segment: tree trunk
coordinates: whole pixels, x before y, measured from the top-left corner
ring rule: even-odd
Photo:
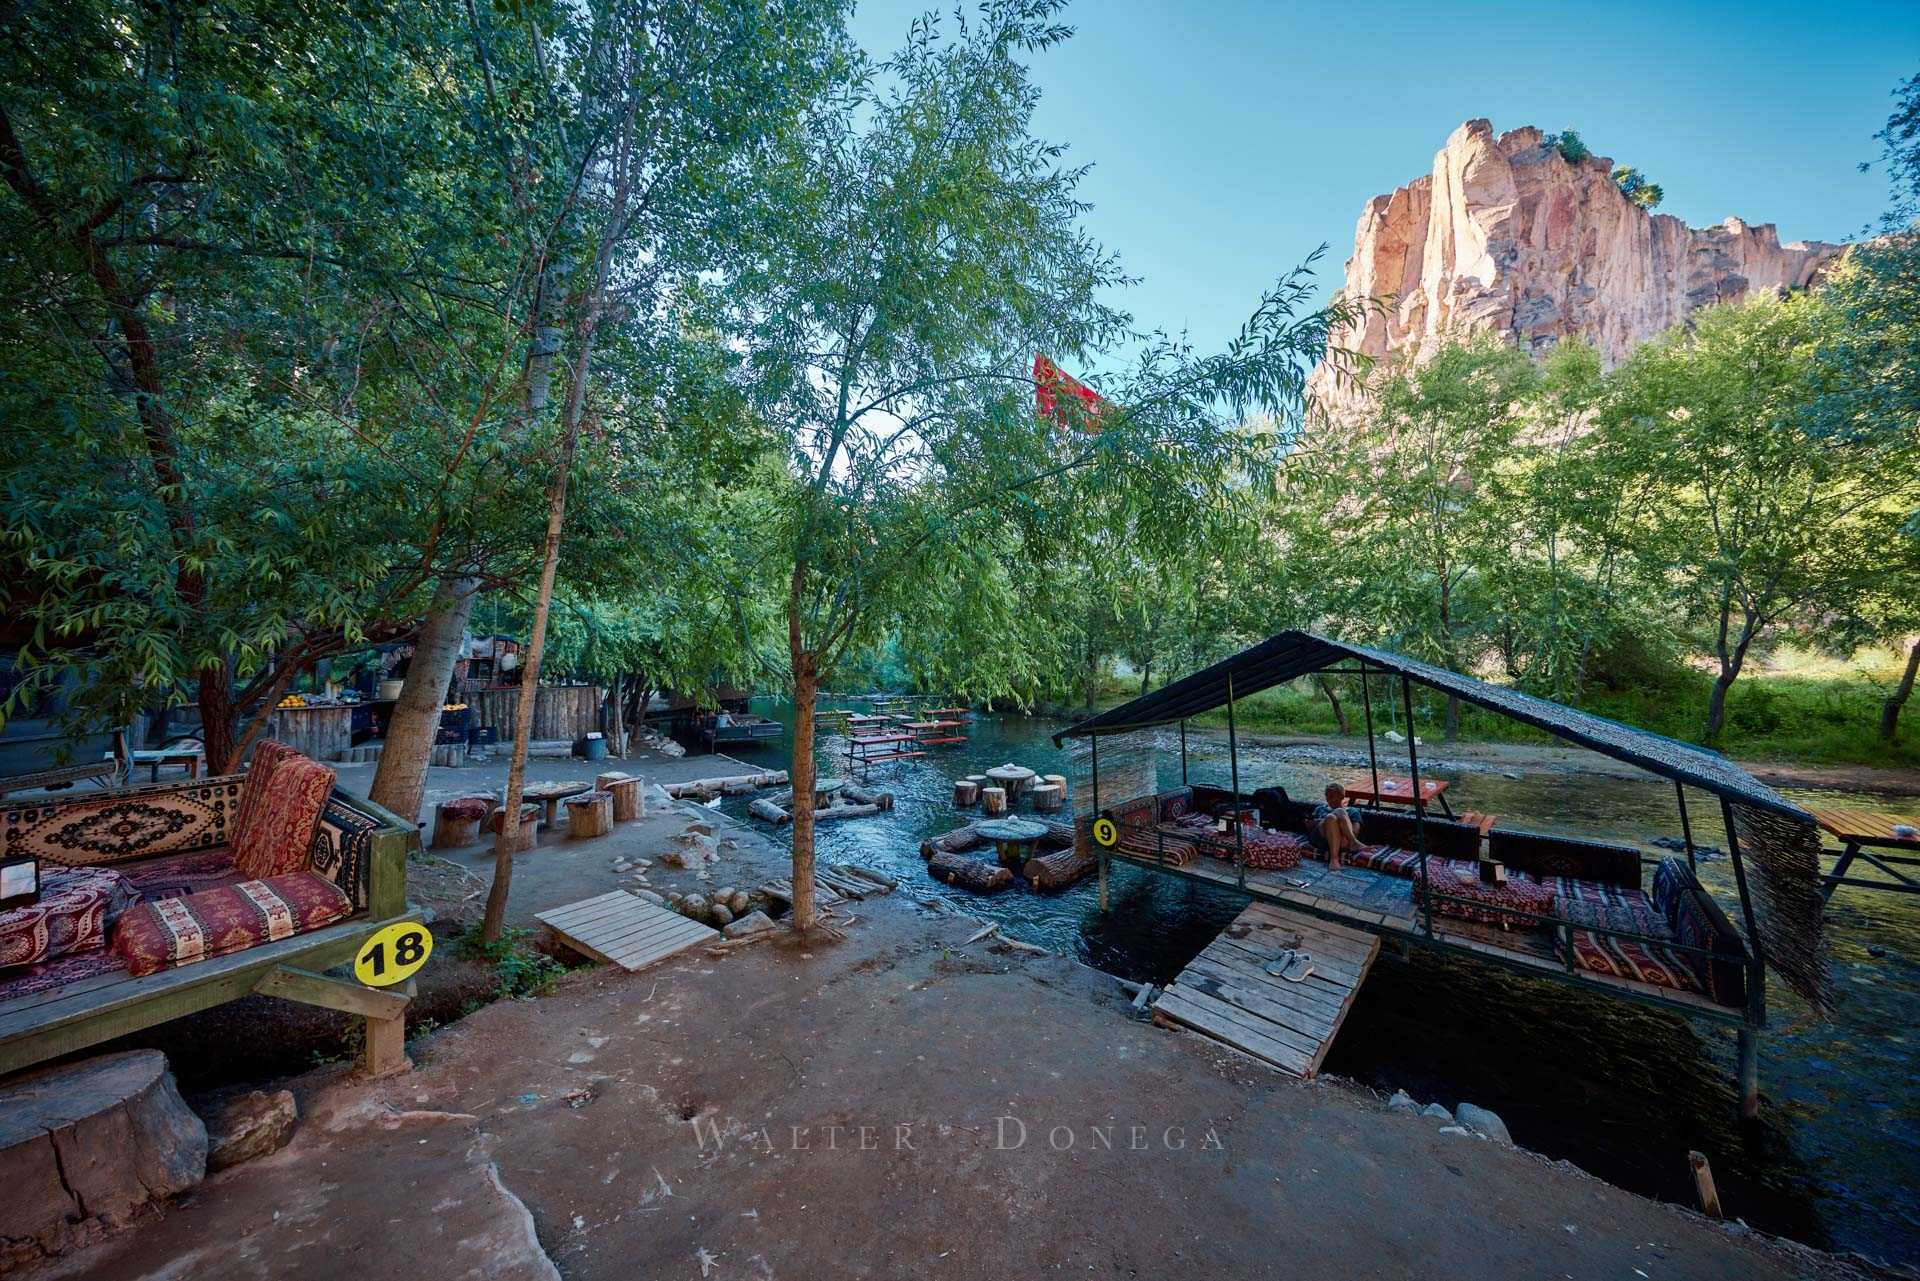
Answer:
[[[1920,636],[1912,642],[1902,680],[1893,694],[1884,701],[1879,730],[1880,738],[1890,742],[1895,738],[1901,713],[1913,690],[1920,667]]]
[[[797,613],[791,621],[794,716],[794,744],[790,777],[793,793],[792,811],[792,928],[800,934],[810,929],[815,922],[814,879],[815,788],[817,777],[814,747],[815,715],[818,681],[813,654],[800,648]]]
[[[616,674],[612,677],[608,700],[609,720],[607,728],[611,741],[610,745],[614,755],[622,758],[626,757],[623,721],[622,690],[623,678]]]
[[[411,823],[419,820],[427,773],[442,710],[477,596],[478,581],[469,577],[443,579],[424,617],[402,690],[389,720],[385,742],[368,797]]]
[[[1349,724],[1342,704],[1330,681],[1323,675],[1316,678],[1318,686],[1330,705],[1339,733],[1345,735],[1349,733]]]
[[[1722,606],[1716,648],[1721,667],[1710,693],[1703,739],[1708,746],[1717,743],[1724,725],[1726,700],[1729,690],[1742,670],[1745,657],[1758,631],[1758,623],[1751,613],[1744,614],[1739,640],[1729,649],[1727,642],[1731,628],[1730,593],[1723,593]]]
[[[203,666],[198,677],[197,700],[202,722],[201,735],[208,771],[215,776],[235,772],[241,764],[237,758],[236,713],[233,697],[233,681],[228,664],[224,660]]]

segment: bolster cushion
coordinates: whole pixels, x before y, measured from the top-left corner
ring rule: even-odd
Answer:
[[[1630,847],[1493,827],[1487,834],[1489,856],[1541,880],[1569,877],[1637,888],[1641,885],[1640,851]]]
[[[354,910],[351,900],[335,884],[315,872],[297,872],[200,891],[189,896],[142,903],[124,913],[113,933],[112,949],[135,977],[214,958],[319,928],[349,916]]]

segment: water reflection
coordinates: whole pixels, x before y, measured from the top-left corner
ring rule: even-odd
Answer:
[[[1761,1041],[1762,1118],[1755,1124],[1736,1121],[1732,1031],[1424,951],[1376,966],[1329,1057],[1327,1069],[1385,1090],[1404,1088],[1423,1100],[1471,1100],[1502,1112],[1519,1142],[1627,1187],[1683,1203],[1692,1200],[1684,1153],[1694,1147],[1709,1154],[1728,1212],[1764,1229],[1893,1261],[1920,1258],[1920,1210],[1908,1191],[1920,1177],[1920,1109],[1910,1023],[1920,997],[1920,897],[1841,890],[1828,911],[1838,1008],[1819,1022],[1777,980],[1768,986],[1772,1025]],[[1135,869],[1116,869],[1110,913],[1101,916],[1091,879],[1051,897],[1016,889],[984,899],[933,881],[917,854],[920,840],[965,822],[951,807],[951,780],[1009,760],[1046,772],[1070,772],[1048,737],[1059,724],[1027,718],[982,717],[967,745],[874,770],[873,781],[897,794],[893,813],[821,825],[818,849],[827,860],[855,860],[897,875],[918,899],[944,899],[1020,938],[1069,953],[1112,974],[1162,983],[1170,979],[1240,910],[1242,896]],[[1453,779],[1452,806],[1497,814],[1509,826],[1644,844],[1681,834],[1673,790],[1664,780],[1534,768],[1517,778],[1485,765],[1450,765],[1436,744],[1435,773]],[[1278,784],[1303,797],[1356,770],[1352,762],[1328,764],[1299,749],[1253,747],[1241,752],[1242,787]],[[1227,783],[1225,745],[1195,736],[1190,745],[1192,781]],[[1699,793],[1690,802],[1695,842],[1725,848],[1718,806]],[[1726,906],[1737,902],[1729,862],[1702,860],[1699,874]],[[1796,799],[1886,808],[1885,798],[1789,790]],[[790,739],[741,755],[771,765],[789,760]],[[1177,740],[1168,734],[1160,769],[1167,784],[1178,780]],[[756,701],[756,710],[790,724],[790,705]],[[727,811],[744,817],[744,800],[728,800]]]

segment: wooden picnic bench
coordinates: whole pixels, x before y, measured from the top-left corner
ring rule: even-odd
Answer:
[[[1376,789],[1372,776],[1363,776],[1344,782],[1342,786],[1349,799],[1371,805],[1391,804],[1411,806],[1415,805],[1413,783],[1408,777],[1381,775]],[[1451,785],[1451,780],[1424,778],[1420,780],[1419,805],[1436,804],[1446,818],[1454,817],[1444,794]]]
[[[1835,888],[1842,885],[1904,893],[1920,893],[1920,884],[1898,868],[1920,866],[1920,836],[1902,836],[1893,831],[1896,825],[1920,827],[1920,823],[1910,823],[1893,815],[1842,807],[1809,807],[1817,824],[1843,844],[1832,872],[1821,874],[1823,899],[1829,899]],[[1892,880],[1875,880],[1845,875],[1858,859],[1886,874]],[[1879,849],[1909,851],[1905,854],[1868,852]]]

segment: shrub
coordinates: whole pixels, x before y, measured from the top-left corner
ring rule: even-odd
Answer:
[[[1559,151],[1560,155],[1571,164],[1579,164],[1592,153],[1575,130],[1567,129],[1555,134],[1549,135],[1544,144]]]
[[[1613,171],[1612,178],[1619,190],[1631,201],[1643,209],[1654,209],[1663,201],[1663,190],[1659,185],[1647,181],[1640,171],[1630,166],[1618,166]]]
[[[544,994],[565,971],[565,967],[553,958],[535,950],[527,941],[532,932],[526,929],[509,929],[491,943],[481,940],[480,928],[477,924],[460,937],[460,947],[466,955],[490,967],[494,973],[502,997],[538,996]]]

